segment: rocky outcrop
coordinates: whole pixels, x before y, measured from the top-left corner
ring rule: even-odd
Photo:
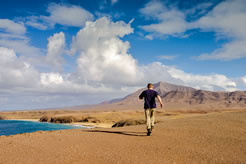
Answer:
[[[56,117],[46,116],[42,116],[39,121],[41,122],[45,122],[58,123],[69,123],[76,122],[81,121],[76,118],[77,117],[70,116],[66,116]]]
[[[80,122],[85,122],[96,123],[100,123],[100,122],[97,118],[93,117],[86,117],[80,118],[82,117],[66,116],[43,116],[38,120],[41,122],[59,123],[65,123]]]

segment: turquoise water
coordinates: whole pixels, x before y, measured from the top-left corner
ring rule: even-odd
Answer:
[[[36,131],[52,131],[57,130],[74,129],[78,129],[80,128],[85,129],[90,127],[81,126],[77,126],[60,124],[50,123],[46,123],[30,121],[11,120],[0,120],[0,136],[5,135],[5,136],[18,134],[35,132]]]

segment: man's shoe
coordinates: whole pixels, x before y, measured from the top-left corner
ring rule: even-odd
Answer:
[[[150,136],[151,132],[151,129],[148,129],[147,132],[147,136]]]
[[[154,128],[154,126],[151,126],[151,132]]]

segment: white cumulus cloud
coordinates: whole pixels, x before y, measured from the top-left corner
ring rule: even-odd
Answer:
[[[245,58],[246,56],[246,39],[244,40],[236,40],[225,44],[220,48],[217,49],[210,53],[205,53],[201,54],[198,58],[200,60],[223,60],[227,61],[235,59]]]
[[[104,83],[112,83],[117,84],[130,83],[131,81],[135,81],[137,70],[136,60],[131,56],[128,52],[130,45],[127,41],[123,42],[120,38],[124,36],[133,32],[133,30],[130,25],[123,22],[111,22],[108,18],[104,17],[94,22],[87,22],[84,28],[81,29],[73,40],[72,47],[72,51],[77,51],[81,54],[77,61],[78,67],[78,71],[82,79],[86,81],[96,81]]]
[[[94,85],[83,83],[77,83],[72,81],[69,73],[47,72],[43,72],[39,71],[32,65],[23,59],[17,56],[14,50],[4,47],[0,47],[0,103],[1,105],[0,110],[11,109],[35,109],[39,108],[62,107],[71,105],[75,105],[84,104],[89,102],[94,103],[104,100],[105,96],[112,98],[119,95],[124,96],[127,92],[123,90],[118,90],[118,92],[112,88],[106,87],[102,84],[94,86]]]
[[[245,46],[246,42],[246,12],[245,8],[246,2],[243,0],[230,0],[222,2],[215,7],[206,15],[202,17],[196,22],[194,22],[194,25],[204,30],[215,31],[218,37],[225,37],[233,40],[225,44],[219,49],[217,49],[211,53],[203,54],[198,59],[209,59],[228,60],[237,59],[246,57],[246,50]]]
[[[241,78],[245,85],[246,85],[246,76],[245,76]]]
[[[149,33],[145,38],[153,40],[153,37],[169,36],[188,37],[184,33],[191,29],[200,29],[205,32],[208,31],[212,31],[216,32],[218,39],[222,38],[226,38],[230,40],[219,48],[210,53],[205,52],[198,57],[198,59],[203,60],[230,60],[244,58],[246,57],[246,50],[245,46],[246,40],[246,19],[245,0],[227,0],[220,3],[215,6],[212,10],[208,11],[208,10],[213,5],[210,3],[202,3],[195,7],[194,8],[181,11],[177,7],[168,5],[160,1],[155,1],[153,0],[146,4],[144,8],[140,9],[140,13],[141,13],[148,19],[157,20],[157,23],[141,26],[140,27]],[[187,17],[191,17],[195,14],[201,17],[195,20],[187,21]]]
[[[189,73],[185,73],[184,71],[174,68],[172,68],[168,70],[168,71],[173,78],[181,80],[185,84],[199,89],[214,90],[221,90],[232,91],[237,90],[237,86],[235,82],[224,75],[219,74],[201,75],[197,75]]]
[[[50,25],[49,23],[44,21],[44,20],[41,19],[41,17],[35,16],[29,16],[24,19],[26,19],[25,24],[34,28],[41,30],[47,30]]]
[[[23,23],[21,22],[18,23],[8,19],[0,19],[0,29],[6,32],[18,34],[24,34],[26,31],[26,29]]]
[[[0,46],[3,47],[5,47],[14,50],[17,54],[22,56],[23,57],[29,57],[34,56],[36,57],[42,54],[41,49],[33,46],[30,43],[30,39],[25,35],[26,33],[26,28],[24,25],[24,23],[19,21],[19,22],[7,19],[0,19]]]
[[[192,87],[199,89],[212,90],[223,90],[230,91],[237,90],[237,84],[233,80],[229,78],[224,75],[218,74],[208,74],[204,75],[188,73],[182,70],[171,66],[167,66],[159,62],[154,62],[146,66],[140,68],[144,75],[144,79],[140,80],[143,82],[142,85],[147,83],[150,82],[157,82],[162,81],[176,84],[180,85],[184,85]]]
[[[61,69],[65,62],[65,61],[62,55],[64,53],[65,43],[65,36],[63,32],[59,32],[61,33],[57,33],[52,36],[48,38],[48,50],[46,58],[46,62],[47,61],[49,65],[58,69]]]
[[[40,81],[41,79],[41,84],[44,85],[52,85],[52,84],[54,85],[58,84],[62,84],[64,81],[62,76],[58,73],[43,73],[42,72],[41,77]]]
[[[78,71],[76,75],[75,81],[87,82],[87,83],[92,85],[101,84],[109,85],[111,87],[134,86],[132,87],[144,85],[149,82],[167,81],[167,82],[190,86],[202,89],[215,90],[225,90],[229,91],[238,89],[235,82],[226,76],[219,74],[211,74],[203,75],[187,73],[182,70],[156,62],[150,64],[146,66],[139,65],[136,60],[127,52],[130,47],[128,42],[124,42],[120,39],[125,35],[130,34],[132,31],[130,24],[126,24],[123,22],[117,22],[115,23],[104,17],[94,22],[88,22],[76,35],[71,46],[74,53],[77,51],[81,54],[77,61],[78,67]],[[164,56],[164,58],[173,58],[169,56]]]
[[[5,90],[9,88],[16,88],[21,87],[28,88],[37,86],[37,85],[39,81],[39,73],[28,63],[18,58],[13,50],[4,47],[0,47],[0,88],[1,90]]]
[[[51,4],[48,8],[48,13],[49,11],[50,15],[47,19],[52,22],[58,24],[60,24],[70,26],[76,26],[80,27],[84,25],[86,21],[91,20],[93,19],[93,15],[91,13],[79,6],[74,6],[76,5],[69,6],[58,4]]]
[[[26,20],[26,25],[31,26],[38,29],[43,30],[54,27],[57,24],[68,26],[80,27],[84,26],[85,22],[89,21],[94,19],[94,17],[90,12],[83,8],[79,6],[73,5],[68,5],[62,4],[52,3],[48,6],[47,11],[50,14],[47,16],[43,15],[37,16],[29,16],[25,18]]]
[[[151,19],[158,20],[158,23],[154,23],[149,25],[139,26],[143,29],[148,32],[154,33],[147,35],[149,39],[151,35],[155,36],[159,34],[164,35],[174,35],[172,36],[182,35],[189,28],[189,24],[187,23],[185,19],[186,17],[185,13],[180,11],[176,8],[165,5],[160,1],[149,1],[144,8],[140,9],[140,13],[144,15],[147,19]]]
[[[31,45],[29,40],[25,39],[16,39],[2,38],[4,39],[0,39],[0,46],[6,47],[10,49],[12,49],[17,53],[23,56],[30,56],[28,57],[34,56],[36,57],[42,54],[41,49],[33,46]]]

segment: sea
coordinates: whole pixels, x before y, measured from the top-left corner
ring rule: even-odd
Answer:
[[[6,136],[25,133],[30,133],[38,131],[51,131],[58,130],[75,129],[84,129],[91,128],[93,127],[88,127],[81,125],[71,125],[52,123],[48,123],[31,121],[13,120],[0,120],[0,136],[6,135],[4,136]]]

